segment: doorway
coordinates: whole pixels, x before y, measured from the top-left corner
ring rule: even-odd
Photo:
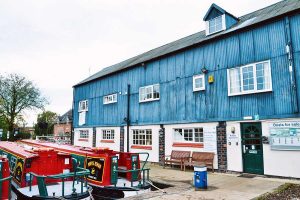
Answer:
[[[257,122],[253,123],[241,123],[242,150],[243,164],[243,170],[245,173],[260,174],[264,174],[263,159],[263,153],[262,136],[262,132],[261,123],[260,122]]]

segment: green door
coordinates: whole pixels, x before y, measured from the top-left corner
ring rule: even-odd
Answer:
[[[262,134],[261,123],[241,123],[241,131],[242,143],[243,165],[243,169],[245,173],[260,174],[264,174],[263,163],[263,153],[262,138]]]

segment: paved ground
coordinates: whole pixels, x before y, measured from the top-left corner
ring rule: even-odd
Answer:
[[[261,177],[247,178],[237,177],[240,175],[234,174],[212,173],[208,173],[208,182],[209,188],[205,191],[195,191],[195,190],[192,184],[193,182],[193,171],[191,170],[184,172],[177,169],[163,168],[157,165],[150,165],[150,169],[151,167],[150,176],[152,181],[169,184],[175,186],[164,189],[165,193],[161,191],[154,191],[140,196],[136,196],[128,199],[135,200],[145,199],[158,200],[170,199],[175,200],[209,200],[213,199],[220,200],[233,200],[252,199],[260,195],[273,190],[285,182],[300,183],[300,180],[278,179]]]

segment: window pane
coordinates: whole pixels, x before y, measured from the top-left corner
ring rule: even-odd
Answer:
[[[270,74],[269,63],[267,62],[263,62],[265,63],[260,63],[256,65],[256,70],[257,90],[263,90],[270,89]]]
[[[174,140],[177,141],[182,141],[183,140],[182,135],[182,129],[174,129]]]
[[[220,17],[217,17],[213,19],[212,18],[209,22],[209,33],[212,33],[222,30],[222,16],[218,16]]]
[[[195,136],[195,142],[203,142],[203,128],[195,128],[195,133],[194,138]]]
[[[198,89],[203,87],[202,77],[200,78],[196,78],[195,81],[195,88],[197,88]]]
[[[159,85],[154,85],[153,88],[153,98],[156,99],[160,98],[159,95],[159,91],[160,93],[159,89]]]
[[[254,89],[254,81],[253,66],[246,66],[248,67],[244,67],[242,68],[243,82],[243,91],[255,90]]]
[[[230,91],[231,95],[233,93],[237,93],[241,92],[241,88],[240,75],[240,68],[233,68],[235,69],[230,69],[229,71],[229,75]]]
[[[193,141],[193,129],[184,129],[184,141]]]

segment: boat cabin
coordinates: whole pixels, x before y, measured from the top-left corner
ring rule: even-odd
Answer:
[[[95,148],[79,147],[66,144],[60,144],[49,142],[33,140],[22,140],[21,143],[37,147],[51,148],[63,153],[69,154],[80,162],[80,166],[90,170],[90,174],[87,178],[89,183],[98,186],[107,186],[116,185],[118,181],[118,177],[122,177],[126,179],[128,183],[141,180],[141,176],[139,172],[144,170],[140,168],[140,153],[119,152],[111,150],[107,148]]]
[[[28,186],[29,178],[29,172],[37,174],[46,176],[55,174],[68,173],[72,171],[72,166],[71,155],[60,152],[52,148],[38,147],[33,147],[20,143],[12,142],[8,142],[2,141],[0,144],[0,155],[8,158],[10,166],[10,170],[12,173],[13,182],[19,187],[24,187]],[[47,183],[56,182],[58,181],[57,180],[46,180]],[[36,185],[38,180],[34,179],[31,185]]]

